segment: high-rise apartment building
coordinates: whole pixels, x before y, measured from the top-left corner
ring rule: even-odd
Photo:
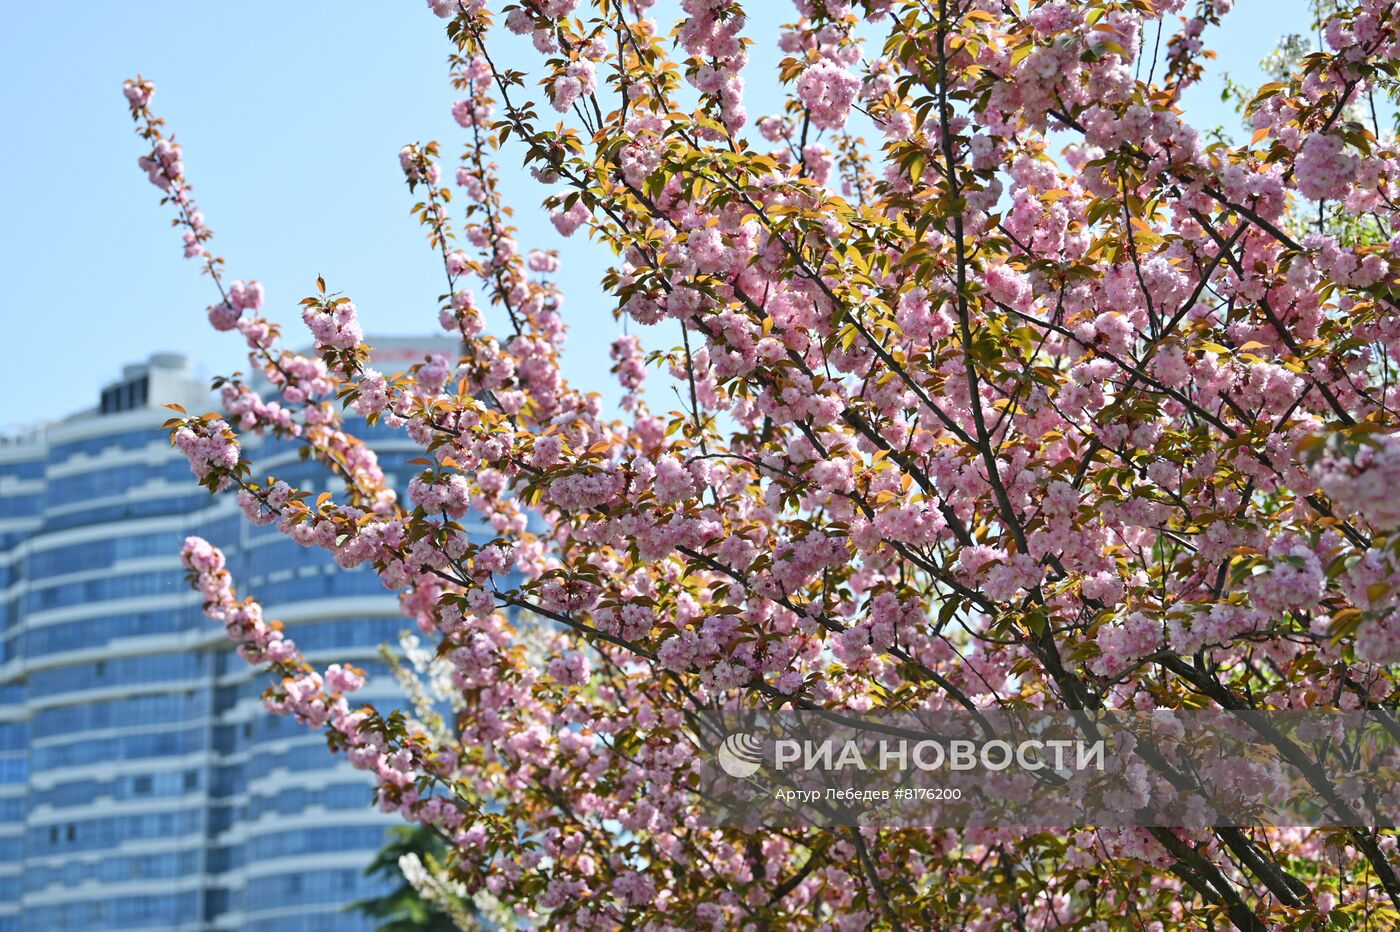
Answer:
[[[187,465],[160,428],[171,401],[197,412],[215,407],[206,385],[191,378],[184,357],[159,353],[102,392],[99,406],[27,436],[0,441],[0,930],[352,930],[370,927],[344,905],[384,889],[362,874],[392,819],[371,808],[371,779],[328,753],[319,734],[265,712],[259,700],[266,679],[236,656],[220,627],[206,619],[180,568],[179,548],[186,535],[199,534],[224,549],[241,593],[255,595],[317,665],[348,660],[371,671],[364,699],[393,705],[397,690],[376,651],[410,625],[371,571],[340,571],[323,551],[300,548],[272,528],[246,524],[231,495],[212,496],[196,487]],[[249,437],[243,443],[257,470],[317,491],[336,489],[319,466],[299,460],[294,443]],[[400,434],[370,429],[368,438],[397,488],[405,487],[416,451]],[[449,343],[384,340],[375,364],[392,372]]]

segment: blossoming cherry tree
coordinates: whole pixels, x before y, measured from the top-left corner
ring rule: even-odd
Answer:
[[[523,0],[494,13],[480,0],[430,0],[447,27],[459,147],[413,143],[398,153],[415,215],[443,269],[437,320],[462,346],[393,374],[374,370],[353,302],[321,280],[300,307],[314,350],[289,351],[256,283],[230,282],[145,79],[126,84],[148,175],[175,213],[186,251],[212,279],[211,325],[241,335],[268,393],[237,377],[218,381],[224,415],[179,413],[168,426],[202,486],[237,495],[248,518],[378,574],[431,645],[458,711],[453,722],[355,705],[361,670],[309,666],[285,629],[236,592],[218,549],[192,538],[183,551],[193,581],[246,660],[274,673],[266,705],[325,732],[330,747],[376,777],[379,806],[443,835],[454,855],[444,870],[504,923],[572,928],[1238,928],[1393,927],[1400,918],[1394,835],[1371,830],[990,829],[890,828],[742,831],[705,827],[691,779],[716,738],[692,726],[703,709],[1396,709],[1400,587],[1396,365],[1400,362],[1400,159],[1381,118],[1393,108],[1400,43],[1394,2],[1344,1],[1322,24],[1323,47],[1248,100],[1249,142],[1209,142],[1181,109],[1230,0],[859,0],[800,0],[780,35],[782,108],[750,120],[743,91],[753,31],[738,0],[683,0],[679,22],[642,0]],[[556,190],[544,204],[561,235],[593,238],[616,255],[596,291],[566,314],[554,278],[559,258],[518,245],[493,161],[498,151]],[[566,323],[605,312],[631,322],[610,353],[623,394],[617,414],[560,375]],[[318,497],[258,471],[238,442],[249,431],[293,439],[342,483]],[[352,424],[400,428],[424,453],[401,501]],[[532,75],[499,51],[502,30],[533,42]],[[652,373],[675,382],[675,411],[645,392]],[[1339,210],[1359,220],[1345,236],[1327,223]],[[494,536],[468,536],[467,515]]]

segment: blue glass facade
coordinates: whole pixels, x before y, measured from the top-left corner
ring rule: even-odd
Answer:
[[[353,930],[373,927],[343,905],[384,890],[362,874],[391,819],[370,807],[372,781],[328,753],[319,734],[265,713],[258,697],[267,683],[239,658],[185,583],[177,552],[184,537],[197,533],[224,549],[241,592],[258,597],[316,664],[350,660],[371,673],[365,699],[394,706],[397,691],[376,652],[409,624],[372,573],[339,571],[323,552],[303,549],[270,529],[247,526],[229,495],[212,497],[195,488],[187,466],[159,429],[167,400],[209,408],[202,386],[168,376],[150,389],[150,405],[76,416],[30,438],[0,442],[0,930],[186,929]],[[291,443],[244,438],[256,470],[317,491],[336,488],[318,467],[301,461]],[[401,489],[407,483],[413,449],[375,442],[386,471]]]

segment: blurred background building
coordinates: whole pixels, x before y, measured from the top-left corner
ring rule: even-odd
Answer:
[[[184,356],[163,353],[125,369],[122,378],[102,391],[97,406],[22,437],[0,439],[0,930],[190,929],[355,930],[372,926],[345,904],[385,892],[386,884],[362,874],[395,819],[371,808],[371,779],[328,753],[320,734],[265,712],[259,700],[267,679],[237,657],[220,627],[206,618],[179,562],[183,538],[196,533],[224,549],[241,594],[256,596],[316,665],[349,660],[371,672],[364,699],[393,706],[398,690],[376,651],[410,625],[371,570],[340,571],[323,551],[299,547],[272,528],[248,526],[231,495],[211,496],[195,485],[187,464],[160,428],[171,401],[197,412],[217,407],[204,382],[193,379]],[[248,436],[243,443],[259,477],[271,474],[314,492],[337,490],[320,466],[300,460],[294,443]],[[403,490],[412,473],[406,461],[420,453],[399,433],[371,428],[366,436],[395,487]],[[433,350],[456,351],[450,340],[377,340],[375,365],[398,372]]]

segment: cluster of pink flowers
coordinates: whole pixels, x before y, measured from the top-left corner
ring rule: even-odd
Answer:
[[[471,502],[471,492],[464,477],[460,475],[451,475],[437,481],[416,477],[409,482],[408,493],[410,501],[431,514],[445,514],[455,518],[460,518],[465,514]]]
[[[1095,673],[1108,677],[1119,676],[1164,644],[1162,623],[1138,611],[1117,622],[1110,622],[1100,627],[1096,637],[1096,643],[1101,653],[1089,664]]]
[[[551,221],[560,234],[564,236],[570,236],[582,225],[589,220],[590,214],[582,199],[577,199],[568,209],[556,209],[551,214]]]
[[[296,656],[297,649],[293,641],[285,637],[280,625],[264,621],[260,604],[250,600],[237,601],[222,552],[202,538],[191,536],[184,541],[181,553],[182,562],[194,577],[195,588],[204,597],[204,610],[210,618],[223,624],[230,638],[239,644],[240,655],[249,663],[284,663]]]
[[[355,305],[347,299],[338,299],[326,305],[304,307],[301,317],[315,338],[317,350],[334,349],[350,349],[359,345],[363,340],[363,330],[358,320]]]
[[[610,355],[616,364],[613,368],[619,382],[628,391],[627,399],[634,399],[645,383],[646,373],[645,363],[640,339],[632,335],[623,335],[614,340],[610,349]]]
[[[729,0],[683,0],[681,5],[686,17],[679,25],[677,39],[691,57],[691,66],[687,71],[687,79],[698,90],[719,102],[721,119],[730,132],[736,132],[748,121],[742,100],[744,86],[741,71],[747,60],[747,53],[740,39],[740,34],[746,22],[746,17],[739,6]]]
[[[436,16],[446,19],[454,16],[461,12],[469,14],[475,14],[481,11],[485,6],[485,0],[427,0],[427,6]]]
[[[155,90],[153,83],[139,79],[133,80],[129,79],[124,82],[123,93],[133,111],[137,111],[147,106]]]
[[[470,98],[457,101],[452,105],[452,114],[457,123],[464,128],[489,128],[494,114],[494,108],[489,99],[478,94]],[[463,65],[457,73],[457,81],[468,86],[485,87],[493,80],[489,65],[483,57],[476,56]]]
[[[1400,496],[1395,495],[1400,486],[1400,439],[1391,434],[1365,436],[1349,457],[1344,451],[1328,451],[1318,458],[1311,470],[1319,487],[1346,511],[1364,516],[1374,528],[1388,531],[1400,526]]]
[[[240,447],[234,434],[227,422],[220,418],[188,418],[172,432],[172,443],[187,457],[192,472],[202,482],[211,482],[214,489],[228,488],[232,481],[230,473],[238,465],[240,457]]]
[[[430,184],[437,184],[440,176],[440,169],[436,162],[427,159],[424,152],[416,145],[406,145],[399,152],[400,167],[411,184],[426,182]]]
[[[851,107],[860,89],[860,79],[838,63],[824,58],[805,69],[797,81],[797,91],[804,105],[808,110],[813,125],[822,129],[840,129],[847,121]]]
[[[567,112],[577,99],[593,94],[597,87],[596,70],[592,62],[584,59],[572,62],[566,66],[561,76],[556,78],[552,86],[552,105],[559,113]]]
[[[169,140],[162,138],[157,141],[151,153],[138,158],[138,164],[146,173],[151,183],[163,190],[170,191],[175,184],[175,180],[183,176],[182,152],[179,146]]]
[[[471,339],[483,331],[485,324],[480,311],[471,292],[459,291],[453,293],[447,306],[442,308],[439,315],[439,323],[445,331],[459,334],[466,339]]]
[[[265,402],[257,393],[241,382],[229,382],[220,389],[220,397],[225,413],[236,421],[242,430],[246,431],[269,427],[281,430],[292,436],[299,435],[303,428],[294,419],[291,411],[277,401]]]
[[[1321,133],[1311,133],[1304,141],[1295,164],[1298,189],[1303,196],[1315,200],[1332,199],[1337,200],[1344,199],[1356,174],[1359,162],[1358,157],[1347,152],[1345,143],[1339,136]]]
[[[208,309],[209,322],[216,330],[225,331],[236,328],[244,310],[256,311],[262,308],[264,294],[262,285],[255,280],[245,285],[241,280],[236,280],[230,285],[226,299]]]

